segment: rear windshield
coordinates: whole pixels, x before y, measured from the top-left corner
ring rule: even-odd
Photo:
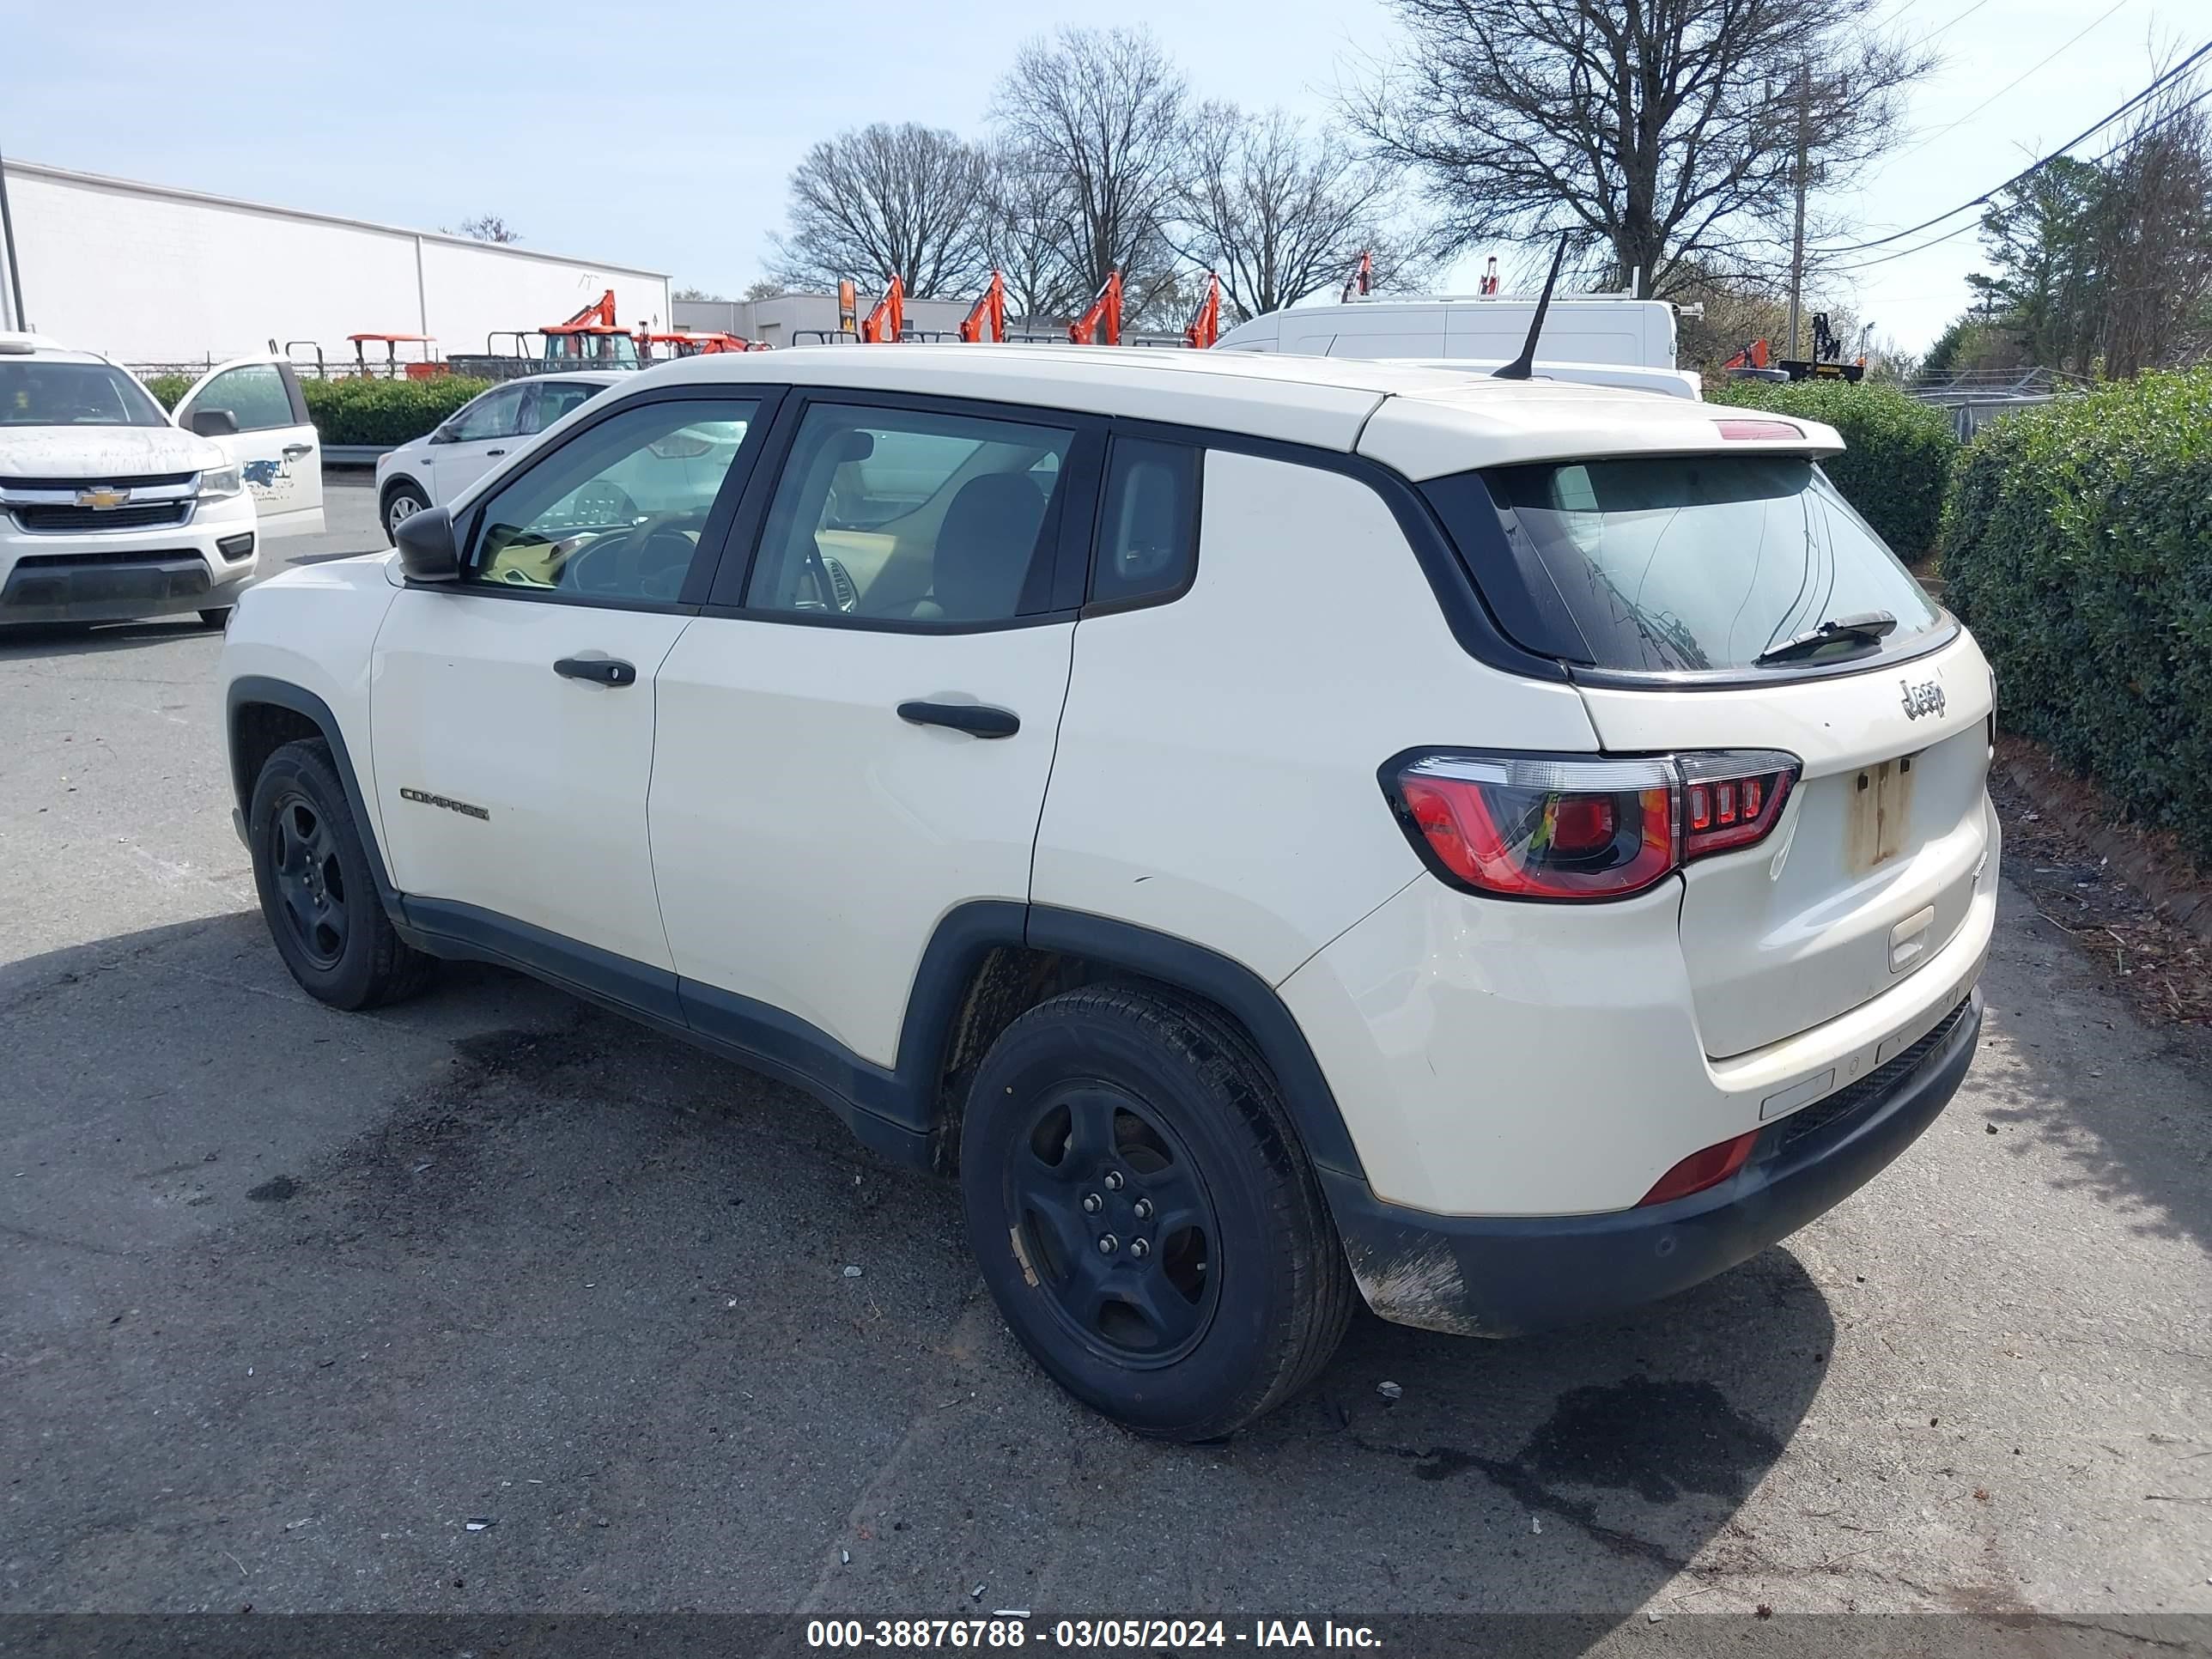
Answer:
[[[1863,631],[1771,659],[1798,664],[1887,652],[1941,625],[1941,615],[1895,556],[1809,459],[1768,454],[1631,458],[1524,465],[1454,475],[1422,486],[1468,560],[1502,626],[1526,648],[1563,660],[1623,672],[1742,670],[1831,621],[1886,614],[1895,624],[1876,645]]]
[[[0,425],[163,426],[168,423],[161,411],[139,385],[124,371],[106,364],[50,362],[0,362]]]

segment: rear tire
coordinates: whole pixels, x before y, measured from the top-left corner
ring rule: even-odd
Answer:
[[[961,1131],[961,1178],[971,1247],[1009,1328],[1042,1368],[1083,1403],[1140,1434],[1187,1441],[1213,1439],[1248,1425],[1310,1384],[1337,1348],[1357,1295],[1320,1188],[1263,1063],[1244,1035],[1206,1006],[1152,989],[1099,984],[1056,996],[1021,1015],[993,1045],[975,1075]]]
[[[300,985],[319,1001],[349,1011],[377,1006],[410,996],[427,982],[435,961],[400,941],[387,915],[343,785],[325,741],[315,739],[287,743],[270,755],[256,781],[247,817],[252,862],[263,914],[278,952]]]
[[[428,508],[430,502],[423,489],[411,480],[401,479],[386,487],[380,504],[380,519],[388,542],[396,545],[398,526],[416,513]]]

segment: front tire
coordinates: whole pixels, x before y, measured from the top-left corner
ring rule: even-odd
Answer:
[[[301,987],[319,1000],[345,1010],[359,1010],[398,1000],[422,988],[434,963],[399,939],[386,912],[344,790],[326,744],[318,739],[290,742],[277,749],[264,765],[252,793],[247,819],[252,861],[263,915],[279,954]]]
[[[1189,1441],[1217,1438],[1249,1425],[1308,1385],[1335,1351],[1356,1293],[1322,1193],[1263,1062],[1242,1033],[1206,1006],[1152,990],[1103,984],[1065,993],[1025,1012],[995,1042],[975,1075],[961,1132],[961,1179],[971,1246],[1008,1326],[1036,1361],[1071,1394],[1107,1417],[1143,1435]]]
[[[388,542],[396,546],[398,526],[416,513],[428,509],[430,504],[427,493],[414,481],[402,478],[387,486],[380,505],[380,521]]]

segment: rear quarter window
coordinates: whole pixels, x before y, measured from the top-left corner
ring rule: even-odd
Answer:
[[[1842,640],[1796,662],[1885,654],[1945,625],[1917,581],[1810,459],[1784,455],[1699,454],[1564,461],[1456,474],[1422,485],[1504,630],[1527,649],[1567,662],[1625,672],[1742,671],[1759,667],[1761,657],[1835,619],[1887,614],[1895,625],[1876,649],[1863,640]]]

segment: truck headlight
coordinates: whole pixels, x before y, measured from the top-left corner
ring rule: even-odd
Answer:
[[[199,477],[198,495],[201,500],[216,500],[236,496],[241,493],[244,486],[240,465],[232,465],[203,471]]]

